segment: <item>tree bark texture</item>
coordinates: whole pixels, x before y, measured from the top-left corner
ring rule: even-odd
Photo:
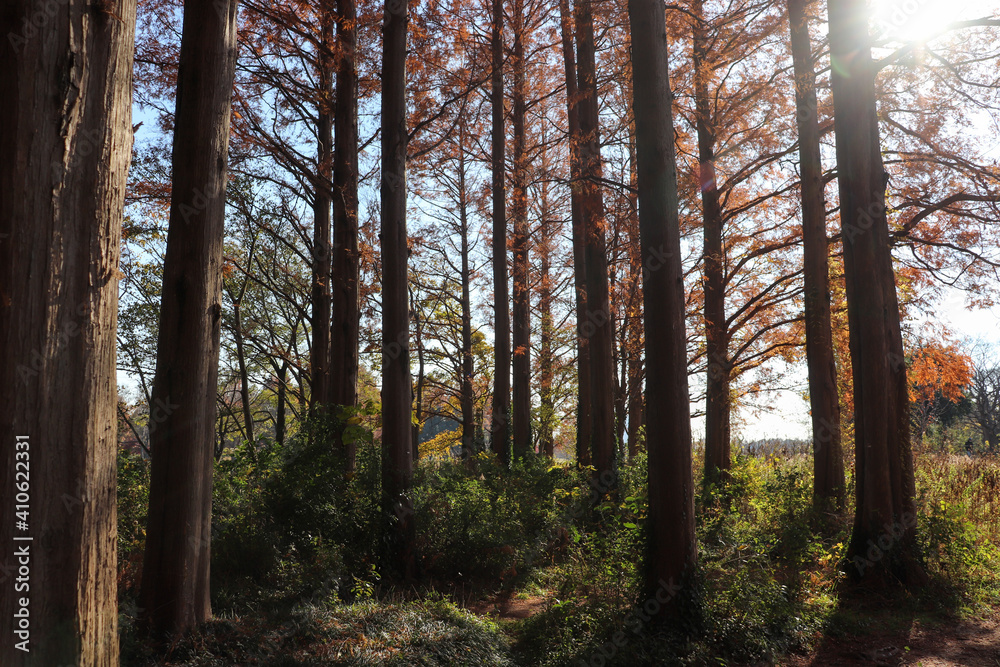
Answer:
[[[807,12],[808,0],[788,0],[792,52],[796,86],[796,101],[802,197],[802,229],[804,253],[804,283],[806,346],[814,456],[814,496],[819,504],[832,503],[834,507],[844,507],[845,476],[840,433],[840,412],[832,334],[828,260],[829,250],[826,228],[826,218],[814,65],[811,48]]]
[[[0,634],[0,664],[13,666],[70,664],[91,667],[118,667],[116,556],[116,502],[117,404],[115,364],[120,242],[126,179],[131,153],[131,81],[136,4],[130,0],[113,3],[114,16],[80,0],[44,5],[26,0],[9,0],[0,7],[0,155],[0,365],[0,478],[0,505],[6,514],[0,528],[5,552],[0,561],[6,576],[0,603],[5,628]],[[26,653],[14,646],[25,639],[17,634],[21,597],[28,598],[30,633]],[[30,590],[14,591],[22,564],[30,570]],[[23,526],[15,523],[16,505],[28,505]]]
[[[209,582],[213,462],[221,314],[222,261],[230,113],[236,54],[236,0],[222,3],[200,0],[185,3],[177,88],[172,161],[173,183],[166,253],[164,261],[156,372],[151,400],[165,412],[150,434],[152,457],[147,534],[140,598],[146,621],[156,635],[178,635],[211,618]]]
[[[407,143],[405,85],[407,28],[407,6],[405,0],[386,0],[383,19],[382,108],[381,128],[382,140],[381,223],[383,338],[382,373],[382,472],[383,500],[390,526],[387,560],[391,569],[408,578],[416,575],[414,518],[409,491],[412,484],[413,432],[411,427],[412,391],[410,371],[406,204],[406,161]]]
[[[509,307],[505,170],[505,128],[503,66],[503,0],[492,0],[491,60],[491,85],[492,127],[491,150],[493,237],[492,255],[494,288],[495,370],[491,428],[491,450],[505,463],[510,463],[511,355],[511,324]]]
[[[915,558],[916,541],[915,488],[909,433],[909,405],[906,373],[885,206],[885,174],[881,156],[875,93],[875,71],[869,39],[867,6],[864,0],[832,0],[828,3],[838,173],[855,408],[856,513],[848,554],[848,572],[857,579],[882,582],[896,580],[919,584],[925,577]],[[880,541],[888,540],[891,546],[874,557]]]
[[[629,14],[632,40],[633,104],[636,131],[639,220],[643,278],[646,366],[647,439],[650,537],[645,585],[651,594],[666,586],[671,587],[659,617],[692,620],[691,609],[687,602],[696,598],[688,582],[697,562],[685,321],[685,297],[681,262],[675,151],[664,8],[659,0],[629,0]]]

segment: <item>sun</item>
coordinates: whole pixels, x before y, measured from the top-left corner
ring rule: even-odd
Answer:
[[[909,42],[926,40],[940,31],[942,27],[959,18],[956,14],[956,0],[873,0],[872,7],[873,29],[877,39],[892,42]]]

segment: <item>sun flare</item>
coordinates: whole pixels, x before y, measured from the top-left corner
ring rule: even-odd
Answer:
[[[874,0],[873,5],[873,27],[878,38],[894,42],[906,42],[926,40],[938,32],[942,27],[959,18],[956,14],[956,4],[954,0]]]

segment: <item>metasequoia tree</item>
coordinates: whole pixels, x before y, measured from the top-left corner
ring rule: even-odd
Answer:
[[[925,576],[916,561],[915,488],[909,429],[910,425],[907,379],[885,204],[886,179],[881,155],[867,4],[862,0],[829,0],[829,16],[834,109],[845,275],[853,375],[855,419],[856,512],[847,558],[857,567],[847,567],[852,576],[869,581],[900,581],[911,584],[921,582]],[[867,557],[871,544],[888,534],[893,544],[876,561]]]
[[[685,321],[685,297],[681,262],[676,169],[664,8],[659,0],[629,0],[629,13],[633,51],[633,103],[636,135],[639,219],[643,278],[644,319],[647,374],[646,383],[649,510],[649,545],[645,587],[655,593],[663,584],[682,585],[693,571],[697,560],[695,529]],[[688,593],[670,597],[660,616],[678,618]]]
[[[333,205],[333,246],[331,283],[332,315],[330,372],[331,384],[331,401],[334,405],[355,406],[357,402],[359,361],[360,311],[360,269],[358,215],[359,204],[358,141],[357,7],[356,0],[337,0],[337,56],[335,105],[334,110],[334,153],[332,173]],[[353,470],[355,454],[353,440],[345,444],[348,470]]]
[[[211,617],[209,582],[214,426],[220,336],[222,263],[230,110],[236,55],[236,0],[220,3],[198,0],[185,5],[178,76],[173,147],[173,186],[163,279],[156,371],[151,397],[154,404],[162,401],[167,413],[151,434],[152,460],[147,531],[140,598],[146,621],[157,634],[180,634]]]
[[[684,140],[679,145],[691,167],[682,174],[686,190],[700,195],[701,279],[691,290],[692,305],[703,313],[694,327],[705,336],[694,358],[705,371],[705,482],[721,478],[730,465],[731,416],[740,400],[760,390],[761,380],[752,376],[742,387],[737,381],[752,370],[764,375],[778,372],[766,364],[779,356],[789,362],[801,344],[794,328],[801,316],[792,309],[801,292],[800,265],[791,252],[799,242],[798,230],[790,223],[796,214],[787,195],[798,184],[781,169],[783,160],[795,149],[786,132],[778,132],[791,119],[788,100],[774,84],[782,72],[774,66],[776,49],[788,48],[777,35],[781,22],[771,3],[746,0],[731,3],[724,13],[710,13],[700,0],[691,3],[692,67],[692,102],[677,107],[695,132],[695,146]]]
[[[505,151],[506,145],[504,99],[503,0],[492,0],[491,49],[491,86],[490,99],[492,110],[491,160],[492,176],[494,339],[495,358],[494,389],[490,434],[492,451],[504,462],[510,461],[510,393],[511,343],[508,281],[505,164]]]
[[[125,183],[132,142],[130,103],[136,2],[125,0],[106,10],[77,0],[42,7],[31,1],[5,3],[0,19],[4,39],[0,45],[0,90],[2,94],[0,149],[0,283],[0,383],[3,486],[0,495],[7,517],[0,529],[8,553],[2,559],[10,571],[0,603],[6,627],[0,637],[0,661],[5,665],[80,665],[110,667],[118,665],[116,558],[116,405],[115,358],[120,244]],[[30,564],[30,590],[14,591],[13,570]],[[23,616],[22,596],[30,603],[30,638],[18,632],[17,616]],[[14,505],[29,505],[17,518],[25,524],[15,526]]]
[[[939,329],[910,343],[908,358],[908,375],[912,433],[917,442],[921,442],[931,424],[941,421],[942,417],[966,398],[966,391],[973,386],[974,373],[972,358],[959,347],[947,332]]]
[[[730,385],[731,373],[726,336],[725,284],[722,210],[715,163],[716,137],[715,115],[709,88],[710,75],[708,57],[710,36],[706,24],[702,0],[696,0],[691,4],[694,16],[693,43],[694,82],[702,206],[704,299],[704,313],[707,360],[705,438],[705,478],[712,479],[730,468]]]
[[[580,133],[576,60],[574,49],[574,24],[568,0],[559,0],[561,44],[563,54],[566,91],[571,193],[572,250],[574,273],[575,309],[578,314],[586,312],[586,293],[583,221],[581,205],[580,160],[579,152],[581,144]],[[578,386],[577,409],[577,460],[580,465],[590,465],[591,459],[590,441],[591,423],[591,393],[589,339],[584,333],[585,319],[577,316],[577,366]]]
[[[844,469],[840,433],[840,409],[837,391],[836,365],[833,347],[828,259],[829,247],[826,231],[826,212],[814,64],[809,34],[808,0],[789,0],[788,4],[791,44],[795,75],[796,117],[798,127],[802,210],[803,263],[806,348],[814,457],[814,496],[819,502],[832,501],[838,507],[843,507],[845,490]]]
[[[577,56],[577,79],[579,95],[577,110],[581,141],[577,147],[579,159],[580,205],[586,291],[586,309],[577,315],[584,320],[581,331],[588,343],[590,367],[591,416],[590,452],[597,476],[608,476],[615,468],[614,415],[612,394],[614,381],[613,328],[610,313],[601,162],[598,94],[592,0],[579,0],[575,5],[575,20]]]
[[[473,312],[472,289],[482,267],[474,255],[477,244],[472,229],[474,173],[470,166],[473,143],[481,137],[470,133],[468,125],[475,126],[476,115],[467,120],[463,115],[459,120],[457,131],[444,140],[426,164],[423,187],[417,189],[426,205],[422,217],[430,222],[415,234],[413,260],[420,263],[411,272],[411,289],[420,293],[418,314],[428,310],[430,314],[420,325],[424,332],[423,338],[433,341],[424,351],[433,366],[444,372],[432,371],[427,379],[438,406],[429,408],[431,413],[449,418],[460,416],[462,456],[467,458],[475,453],[476,406],[474,340],[482,336],[472,323]]]
[[[528,254],[529,238],[527,192],[525,79],[526,73],[525,49],[526,33],[525,9],[523,0],[513,0],[511,30],[513,42],[510,67],[512,82],[511,100],[512,106],[512,135],[511,214],[513,226],[511,242],[512,266],[512,322],[513,382],[512,414],[513,422],[513,454],[515,458],[523,458],[531,447],[530,324],[529,264]]]
[[[237,87],[240,114],[233,130],[246,162],[236,167],[253,177],[265,173],[273,188],[283,196],[298,199],[312,212],[312,234],[304,240],[313,272],[309,312],[311,405],[329,413],[333,406],[356,404],[361,301],[358,208],[359,173],[357,113],[359,94],[371,95],[370,85],[359,93],[358,69],[363,39],[358,36],[373,22],[358,18],[357,4],[352,0],[286,3],[250,0],[240,35],[242,50]],[[353,445],[334,433],[335,445],[343,446],[348,470],[354,467]]]
[[[408,578],[416,574],[414,519],[409,492],[412,481],[413,462],[411,416],[412,397],[409,344],[409,308],[407,284],[406,165],[408,135],[406,125],[406,50],[408,13],[406,0],[385,0],[383,22],[381,144],[382,149],[381,206],[382,311],[382,488],[384,507],[390,526],[390,543],[387,557],[390,565]]]
[[[318,0],[319,35],[316,58],[316,79],[318,83],[316,118],[317,157],[313,188],[313,276],[311,306],[312,343],[311,348],[311,364],[312,392],[310,401],[314,414],[321,414],[330,408],[332,381],[330,372],[331,350],[331,314],[332,310],[330,285],[331,271],[331,220],[333,157],[334,96],[333,92],[334,70],[333,48],[335,19],[331,0]]]

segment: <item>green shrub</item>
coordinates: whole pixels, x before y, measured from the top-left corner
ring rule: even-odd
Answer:
[[[117,545],[118,567],[118,590],[120,599],[129,594],[136,595],[140,582],[148,507],[149,479],[149,462],[119,447],[117,455],[117,518],[118,540]]]
[[[515,577],[529,568],[551,560],[553,550],[569,537],[566,518],[572,513],[567,500],[580,477],[575,470],[552,464],[542,457],[530,456],[507,472],[488,453],[476,456],[474,471],[463,461],[443,461],[422,462],[417,471],[413,493],[419,552],[429,574],[453,579],[458,575],[498,579]]]

